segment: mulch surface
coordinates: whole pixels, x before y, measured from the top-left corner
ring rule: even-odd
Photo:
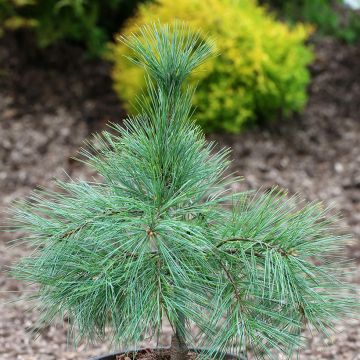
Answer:
[[[82,165],[72,160],[84,139],[94,131],[102,129],[107,121],[121,121],[124,115],[120,103],[111,89],[111,80],[108,75],[110,66],[105,62],[87,58],[82,50],[74,46],[60,45],[48,50],[29,54],[24,49],[30,49],[31,40],[24,34],[11,35],[0,38],[0,210],[4,211],[13,200],[25,196],[36,186],[51,187],[51,178],[66,178],[67,174],[72,177],[89,179],[93,174]],[[208,137],[221,145],[232,147],[233,171],[244,177],[244,181],[238,185],[240,189],[268,188],[277,185],[289,189],[289,193],[302,193],[307,200],[319,199],[341,211],[344,223],[353,237],[347,248],[349,258],[355,258],[359,271],[350,280],[360,285],[360,47],[344,45],[331,39],[324,39],[315,43],[317,58],[312,68],[313,80],[309,90],[310,97],[308,105],[303,114],[294,116],[288,120],[269,125],[265,128],[250,130],[240,135],[234,136],[216,134]],[[23,301],[12,302],[25,293],[24,285],[8,277],[4,269],[29,251],[25,246],[8,247],[15,234],[2,234],[0,242],[0,360],[45,360],[88,359],[93,355],[111,353],[111,347],[105,343],[95,347],[86,347],[82,344],[76,352],[67,341],[65,325],[40,327],[36,324],[39,314]],[[351,360],[360,359],[360,320],[349,319],[336,325],[339,334],[325,340],[319,336],[311,335],[308,345],[299,358],[305,360],[334,359]],[[170,329],[167,325],[162,341],[165,346],[169,340]],[[33,331],[40,334],[36,340]]]
[[[136,352],[131,352],[115,355],[113,360],[170,360],[171,358],[171,353],[169,349],[154,350],[152,349],[143,349],[143,350]],[[196,358],[196,353],[189,351],[186,355],[186,360],[195,360]]]

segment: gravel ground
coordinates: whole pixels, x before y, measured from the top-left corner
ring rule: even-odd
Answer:
[[[93,131],[102,128],[107,120],[118,121],[123,117],[121,106],[111,89],[111,83],[108,77],[109,64],[85,58],[81,49],[68,46],[59,46],[44,53],[27,54],[22,51],[30,40],[22,35],[8,36],[0,40],[0,210],[4,211],[14,199],[25,196],[37,185],[50,187],[52,177],[65,178],[65,172],[76,178],[89,178],[93,175],[81,165],[71,160],[84,139]],[[333,204],[343,215],[345,224],[353,236],[353,241],[348,244],[348,256],[354,258],[359,270],[350,280],[360,289],[360,68],[358,63],[360,48],[342,45],[330,39],[326,39],[316,44],[317,58],[312,68],[314,79],[309,90],[311,99],[303,114],[295,116],[290,121],[271,125],[264,129],[256,129],[237,136],[215,135],[209,137],[219,142],[220,146],[231,146],[233,150],[233,169],[246,179],[238,186],[242,189],[273,186],[277,184],[288,189],[290,193],[300,192],[309,200],[320,199],[329,204]],[[27,291],[24,285],[8,277],[4,269],[30,250],[22,246],[12,247],[10,242],[17,234],[2,234],[0,241],[0,360],[45,360],[88,359],[93,355],[107,353],[112,349],[106,342],[95,347],[86,347],[82,344],[76,352],[68,342],[66,336],[66,326],[62,324],[39,328],[36,322],[39,315],[26,303],[16,300]],[[309,342],[299,359],[317,360],[324,359],[349,360],[360,359],[360,319],[349,319],[336,325],[338,334],[328,340],[309,333]],[[168,343],[170,330],[167,326],[164,330],[163,344]],[[39,330],[39,337],[35,340],[31,330]]]

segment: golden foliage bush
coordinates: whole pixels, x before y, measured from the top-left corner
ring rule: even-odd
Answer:
[[[219,54],[197,71],[191,79],[197,84],[197,91],[194,98],[194,105],[196,109],[196,118],[202,125],[206,131],[225,131],[237,134],[245,125],[260,121],[268,121],[281,116],[287,116],[291,113],[302,109],[307,100],[306,87],[310,78],[307,66],[311,61],[313,52],[304,44],[312,29],[301,24],[293,28],[276,20],[253,0],[159,0],[159,1],[142,4],[133,18],[129,20],[121,33],[127,35],[132,32],[137,33],[139,25],[159,20],[163,23],[171,23],[178,19],[186,22],[195,29],[202,29],[203,33],[211,36],[215,41]],[[115,89],[124,102],[126,109],[131,113],[135,102],[135,96],[140,94],[145,84],[143,71],[132,64],[123,56],[128,54],[129,49],[120,42],[112,47],[112,56],[114,60],[113,76]]]

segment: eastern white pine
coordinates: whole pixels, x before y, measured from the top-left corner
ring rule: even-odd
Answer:
[[[25,238],[35,250],[14,268],[15,277],[39,285],[35,295],[45,321],[52,321],[56,315],[68,316],[73,327],[75,339],[85,338],[92,342],[109,336],[118,346],[139,347],[145,337],[157,338],[160,334],[163,320],[167,318],[175,331],[173,347],[181,352],[186,346],[208,348],[201,356],[222,357],[224,352],[244,353],[248,349],[259,358],[270,356],[274,348],[290,356],[302,345],[301,331],[305,323],[327,333],[334,320],[351,312],[355,300],[348,295],[339,258],[343,253],[343,237],[336,235],[336,221],[321,204],[313,203],[300,206],[298,197],[287,197],[284,191],[275,189],[264,193],[231,193],[229,184],[236,179],[226,176],[229,164],[227,150],[216,151],[213,143],[208,143],[192,116],[191,98],[194,90],[185,84],[189,74],[213,53],[213,43],[180,23],[173,27],[156,24],[140,28],[138,34],[122,40],[134,51],[131,60],[146,70],[148,90],[138,102],[139,115],[127,119],[122,126],[112,124],[112,130],[96,136],[82,152],[88,165],[96,170],[103,178],[102,182],[58,181],[58,192],[37,191],[25,202],[19,203],[14,210],[17,227],[28,234]]]

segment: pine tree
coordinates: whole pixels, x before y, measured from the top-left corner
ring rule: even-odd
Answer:
[[[326,333],[335,319],[351,312],[353,300],[347,293],[339,258],[343,251],[343,237],[336,235],[336,220],[320,203],[300,205],[298,196],[288,198],[284,191],[276,189],[262,193],[242,192],[234,194],[229,189],[232,182],[239,181],[226,175],[229,165],[228,150],[216,151],[214,143],[207,143],[201,130],[192,119],[191,99],[194,90],[185,84],[190,73],[213,53],[213,44],[181,23],[172,27],[156,24],[139,29],[139,33],[122,40],[132,49],[134,56],[129,59],[146,70],[148,91],[138,102],[139,114],[125,121],[124,126],[112,125],[112,130],[96,136],[82,152],[86,163],[103,177],[103,182],[57,181],[58,191],[37,191],[26,201],[15,207],[16,226],[30,235],[25,238],[34,248],[33,253],[14,268],[16,278],[40,285],[35,295],[46,321],[52,321],[57,315],[70,317],[76,340],[85,338],[91,341],[110,337],[116,345],[137,348],[145,338],[158,338],[165,318],[169,321],[174,331],[171,352],[173,359],[183,359],[190,345],[209,349],[201,355],[220,359],[227,350],[242,355],[249,349],[259,358],[270,357],[274,348],[290,356],[298,349],[302,341],[301,333],[304,323]]]

